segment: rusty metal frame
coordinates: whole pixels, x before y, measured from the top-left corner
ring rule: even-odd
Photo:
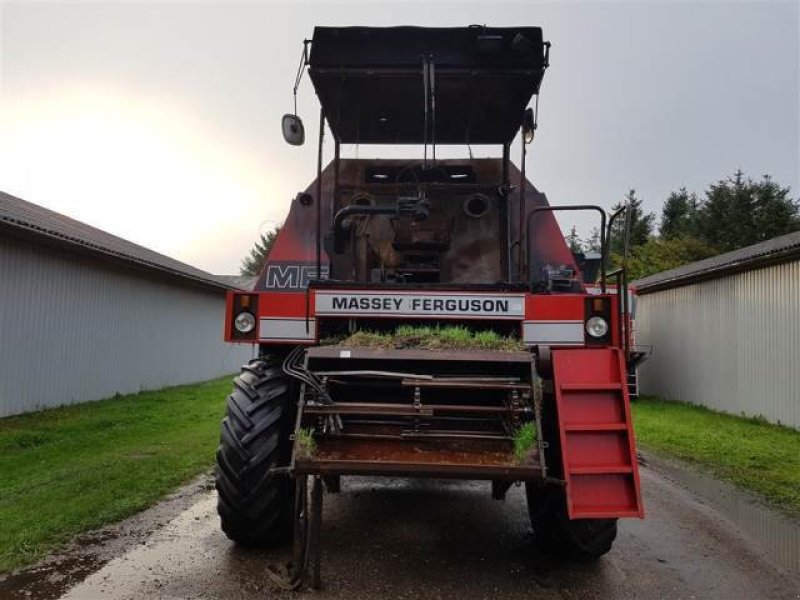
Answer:
[[[424,478],[462,479],[477,480],[508,480],[515,481],[544,479],[540,466],[502,466],[488,467],[484,465],[449,463],[425,464],[385,461],[378,463],[368,461],[346,460],[323,460],[321,461],[302,461],[294,468],[297,475],[318,475],[322,476],[339,475],[362,476],[406,476]]]
[[[493,498],[501,499],[515,481],[526,481],[541,485],[563,485],[563,481],[550,478],[547,473],[541,419],[541,391],[533,357],[527,353],[476,352],[451,352],[442,357],[442,362],[475,358],[480,361],[499,361],[504,356],[519,367],[528,362],[531,382],[523,383],[519,377],[430,377],[390,372],[393,390],[413,389],[412,403],[392,402],[319,402],[314,400],[315,390],[304,382],[300,383],[295,420],[295,433],[310,422],[318,426],[335,415],[352,415],[413,417],[414,421],[396,421],[391,424],[400,435],[382,436],[379,429],[367,428],[360,434],[354,420],[347,421],[356,431],[322,430],[315,438],[322,445],[327,439],[342,448],[352,448],[350,440],[362,440],[360,449],[342,454],[336,451],[320,456],[298,456],[296,436],[289,471],[296,481],[294,558],[286,584],[289,589],[297,589],[308,579],[315,590],[321,587],[321,547],[323,500],[323,481],[338,481],[339,476],[406,476],[410,477],[482,480],[491,481]],[[512,442],[513,424],[532,412],[537,431],[538,461],[515,463],[505,460],[499,449]],[[418,391],[425,386],[443,389],[506,392],[504,404],[421,404]],[[469,414],[501,417],[502,429],[453,429],[437,430],[420,428],[419,418],[443,414],[465,415]],[[324,361],[336,358],[330,351],[318,347],[304,351],[303,366],[328,385],[334,376],[368,379],[371,372],[361,370],[315,371],[309,361],[310,356]],[[431,360],[435,354],[422,351],[389,351],[391,359]],[[370,460],[363,451],[375,443],[388,459]],[[410,457],[418,446],[430,451],[425,460]],[[472,449],[464,455],[451,444],[461,444]],[[380,353],[361,351],[359,358],[369,359]],[[392,448],[403,448],[392,456]]]
[[[404,388],[412,392],[407,401],[350,401],[318,402],[309,397],[310,390],[303,384],[300,391],[295,432],[304,425],[324,423],[332,416],[366,417],[346,420],[345,431],[318,430],[315,436],[321,448],[336,441],[330,448],[349,448],[345,454],[332,454],[299,458],[297,452],[293,452],[291,468],[297,476],[378,475],[500,480],[532,480],[546,478],[544,447],[541,442],[541,407],[532,386],[536,379],[524,383],[512,374],[494,377],[450,377],[382,371],[382,381],[390,380],[395,394]],[[305,351],[304,366],[332,385],[367,384],[374,371],[359,369],[334,369],[328,361],[391,360],[440,364],[450,361],[526,365],[534,373],[532,356],[526,352],[386,350],[376,349],[349,349],[348,358],[341,357],[339,348],[313,347]],[[513,433],[521,422],[529,419],[535,421],[538,434],[538,464],[513,464],[510,452]],[[450,397],[445,390],[458,394],[464,391],[506,392],[494,401],[505,398],[501,404],[451,402],[424,404],[419,399],[420,388],[435,388]],[[482,459],[480,445],[466,454],[453,449],[452,444],[487,443],[493,458]],[[435,430],[436,418],[449,417],[467,423],[467,428],[449,425]],[[379,460],[369,454],[368,441],[392,444],[380,446],[385,455]],[[427,456],[409,456],[407,443],[423,443]],[[310,365],[310,358],[321,362],[319,372]],[[360,446],[351,446],[347,440],[361,440]],[[435,419],[422,428],[420,419]]]
[[[469,351],[445,350],[432,352],[427,350],[407,349],[392,349],[326,346],[312,346],[305,351],[308,358],[323,359],[338,359],[340,351],[345,350],[350,351],[350,362],[358,359],[381,360],[391,359],[405,361],[413,361],[418,360],[444,362],[448,361],[477,362],[529,363],[532,357],[530,353],[525,351],[467,350]]]
[[[304,414],[337,414],[360,415],[421,416],[433,416],[437,413],[474,413],[507,414],[511,412],[518,414],[526,414],[530,412],[524,408],[510,409],[504,406],[472,405],[427,404],[417,407],[411,404],[387,403],[340,402],[336,402],[330,405],[305,405]]]

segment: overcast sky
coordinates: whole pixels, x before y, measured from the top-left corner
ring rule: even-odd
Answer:
[[[551,64],[542,86],[539,132],[529,155],[528,174],[553,203],[597,203],[608,207],[634,186],[650,211],[657,211],[669,191],[684,186],[698,192],[740,167],[754,177],[767,172],[798,195],[800,188],[800,12],[798,2],[529,2],[374,2],[365,4],[293,2],[4,2],[0,1],[1,100],[0,109],[0,189],[216,273],[233,273],[258,235],[283,219],[291,197],[314,178],[318,107],[308,79],[301,84],[299,112],[305,118],[309,143],[299,149],[282,143],[279,118],[292,109],[291,90],[303,39],[312,35],[314,25],[540,25],[552,43]],[[578,224],[585,233],[591,224],[588,218]]]

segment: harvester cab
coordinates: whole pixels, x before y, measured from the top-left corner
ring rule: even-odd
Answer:
[[[260,546],[295,537],[295,566],[312,563],[320,529],[323,483],[330,493],[339,490],[341,476],[396,476],[490,480],[492,495],[501,499],[514,482],[524,482],[536,540],[543,549],[594,559],[611,549],[618,518],[643,516],[627,386],[630,362],[628,305],[624,269],[606,273],[608,232],[623,212],[609,216],[595,205],[554,206],[525,178],[525,152],[536,133],[538,96],[551,48],[538,27],[496,28],[473,26],[460,28],[318,27],[305,43],[295,91],[306,67],[320,102],[317,177],[294,201],[253,290],[228,294],[225,340],[258,346],[260,356],[244,367],[229,398],[218,455],[217,487],[222,528],[236,542]],[[554,212],[584,210],[599,215],[601,249],[597,260],[576,260],[565,243]],[[413,146],[423,151],[418,159],[343,158],[343,145]],[[301,144],[306,134],[297,114],[285,115],[281,128],[289,144]],[[510,162],[511,144],[519,133],[522,157],[519,170]],[[472,146],[496,147],[498,158],[472,158]],[[326,127],[333,140],[333,159],[325,166],[323,152]],[[466,149],[467,159],[441,158],[442,147]],[[291,579],[299,584],[302,568]],[[614,277],[614,292],[605,284]]]

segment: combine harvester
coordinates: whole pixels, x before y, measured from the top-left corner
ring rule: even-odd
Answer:
[[[538,96],[550,49],[539,27],[495,28],[473,26],[461,28],[318,27],[304,46],[298,84],[306,66],[321,104],[317,179],[295,199],[253,291],[228,294],[224,339],[258,346],[258,356],[237,377],[222,426],[216,483],[223,531],[242,545],[270,545],[294,538],[295,555],[290,584],[297,586],[311,564],[317,586],[323,490],[338,492],[341,475],[448,478],[491,481],[491,494],[500,500],[514,482],[524,482],[535,539],[543,550],[589,560],[608,552],[616,535],[618,517],[643,517],[627,382],[631,367],[626,294],[610,293],[611,284],[626,290],[624,271],[605,273],[611,225],[624,211],[609,216],[596,205],[551,206],[525,177],[525,152],[536,131],[536,112],[527,105]],[[401,325],[440,327],[460,325],[474,332],[490,331],[519,346],[514,350],[366,347],[337,342],[358,331],[393,333]],[[590,211],[598,216],[602,246],[598,279],[585,282],[556,222],[554,211]],[[341,144],[423,146],[423,160],[341,159]],[[500,158],[437,159],[437,146],[496,146]],[[282,125],[285,139],[296,146],[304,142],[303,122],[295,115],[285,115]],[[509,161],[511,142],[521,132],[521,173]],[[327,126],[333,139],[334,160],[323,165],[323,133]],[[598,282],[600,293],[589,293],[584,284]]]

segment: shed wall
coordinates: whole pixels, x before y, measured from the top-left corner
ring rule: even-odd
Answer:
[[[164,278],[111,265],[105,261],[69,254],[16,239],[0,239],[0,416],[109,397],[117,393],[123,394],[206,380],[236,371],[254,353],[251,347],[223,343],[224,293],[184,284],[173,278]]]
[[[800,260],[790,262],[725,276],[720,278],[639,295],[637,311],[637,344],[653,346],[653,355],[639,370],[641,393],[702,405],[728,413],[758,416],[800,429]]]

